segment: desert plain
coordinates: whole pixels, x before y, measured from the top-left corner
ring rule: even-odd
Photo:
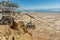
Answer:
[[[29,15],[33,16],[35,19],[32,19],[32,22],[35,24],[35,29],[32,28],[27,28],[26,31],[29,31],[26,34],[24,30],[20,28],[20,27],[18,28],[19,30],[12,29],[8,27],[8,25],[0,25],[0,40],[60,40],[60,14],[58,12],[27,12]],[[26,12],[21,12],[20,14],[17,14],[19,16],[15,18],[16,20],[15,21],[23,20],[25,24],[25,26],[30,21],[30,17],[29,16],[25,15]],[[21,14],[21,15],[20,15]],[[31,34],[31,35],[30,35]]]

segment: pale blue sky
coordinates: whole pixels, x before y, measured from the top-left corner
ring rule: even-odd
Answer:
[[[20,7],[24,8],[25,9],[51,9],[60,8],[60,0],[10,0],[10,1],[18,3]],[[1,1],[2,0],[0,0],[0,1]]]

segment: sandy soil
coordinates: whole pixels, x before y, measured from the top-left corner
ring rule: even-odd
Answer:
[[[31,15],[36,19],[32,19],[32,22],[35,24],[36,28],[37,29],[28,29],[29,32],[32,33],[33,37],[34,40],[60,40],[59,36],[60,38],[60,14],[58,13],[35,13],[31,12],[30,15]],[[28,18],[25,19],[28,20]]]
[[[20,31],[17,30],[14,30],[8,27],[7,25],[3,25],[3,28],[2,25],[0,26],[0,38],[1,40],[32,40],[33,39],[33,40],[60,40],[60,14],[59,13],[52,13],[51,11],[50,13],[44,13],[44,12],[43,13],[39,12],[37,13],[37,12],[29,12],[30,15],[33,16],[35,19],[32,19],[32,22],[35,24],[36,29],[31,28],[31,29],[27,29],[27,30],[29,33],[25,33],[24,30],[20,28],[19,27]],[[15,21],[17,20],[18,22],[19,20],[23,20],[25,24],[26,25],[29,22],[30,19],[30,17],[26,15],[25,15],[25,13],[22,12],[21,14],[21,16],[19,14],[18,17],[14,18],[17,19]],[[32,36],[29,33],[31,33],[32,34]],[[21,18],[21,17],[23,17]],[[6,33],[6,32],[8,32]],[[13,37],[15,37],[13,38]],[[22,32],[21,31],[22,31]],[[5,35],[5,36],[4,36]],[[14,39],[15,38],[15,39]]]

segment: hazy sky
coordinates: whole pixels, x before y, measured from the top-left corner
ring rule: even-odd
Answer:
[[[60,8],[60,0],[10,0],[10,1],[18,3],[20,7],[24,8],[25,9],[49,9]],[[2,0],[0,0],[0,1],[1,1]]]

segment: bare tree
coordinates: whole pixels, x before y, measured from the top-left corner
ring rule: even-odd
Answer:
[[[2,9],[9,9],[13,11],[14,11],[19,7],[18,4],[8,1],[1,1],[0,3],[0,7],[2,7]]]

